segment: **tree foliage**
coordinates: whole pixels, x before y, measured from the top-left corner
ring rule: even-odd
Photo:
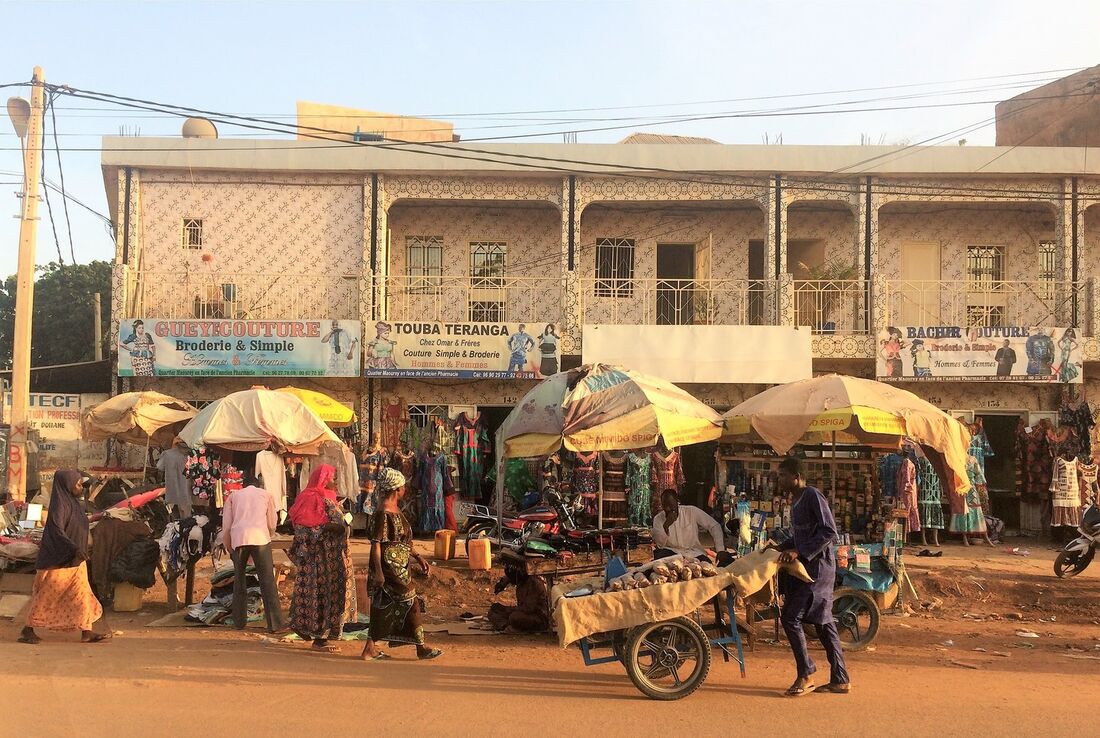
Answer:
[[[104,343],[104,356],[108,355],[110,324],[112,265],[104,261],[93,261],[86,264],[64,265],[52,263],[39,267],[34,290],[31,361],[33,367],[89,361],[94,359],[94,294],[100,292],[102,308],[101,324]],[[9,276],[0,289],[0,364],[5,368],[11,368],[16,295],[16,276]]]

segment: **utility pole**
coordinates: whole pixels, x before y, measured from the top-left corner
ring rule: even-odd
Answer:
[[[102,316],[101,293],[97,292],[94,296],[94,355],[96,363],[103,360],[102,330],[101,320]]]
[[[31,331],[35,269],[35,247],[39,183],[42,157],[44,100],[44,76],[41,67],[34,67],[32,79],[31,101],[29,107],[24,99],[12,98],[8,100],[8,111],[23,146],[24,164],[24,181],[18,254],[17,287],[13,349],[12,380],[12,404],[10,420],[8,459],[8,492],[12,499],[23,500],[26,495],[27,452],[31,351]]]

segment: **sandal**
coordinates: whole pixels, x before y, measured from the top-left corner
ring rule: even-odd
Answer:
[[[789,697],[800,697],[814,692],[816,688],[813,683],[807,683],[800,687],[797,686],[797,682],[784,692],[784,696]]]
[[[437,648],[433,648],[428,652],[424,654],[418,654],[417,656],[418,660],[432,660],[437,658],[443,655],[443,651]]]
[[[17,640],[20,643],[31,645],[37,645],[41,643],[41,638],[36,635],[30,636],[21,635]]]
[[[325,641],[320,642],[314,641],[311,645],[312,649],[322,652],[335,654],[340,652],[339,647],[333,644],[330,644]]]
[[[104,642],[110,640],[112,636],[109,634],[104,634],[94,633],[87,637],[82,637],[80,642],[88,644]]]
[[[830,683],[817,689],[818,692],[836,694],[849,694],[851,691],[851,687],[850,683]]]
[[[367,660],[374,661],[378,661],[391,660],[392,658],[390,655],[383,651],[380,651],[373,656],[368,658]]]

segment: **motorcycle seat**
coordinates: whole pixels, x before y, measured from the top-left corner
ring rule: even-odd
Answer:
[[[537,510],[533,511],[522,513],[521,517],[528,522],[554,522],[557,518],[557,514],[551,510]]]

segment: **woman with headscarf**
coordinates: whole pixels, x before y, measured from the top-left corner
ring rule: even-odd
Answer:
[[[391,658],[376,646],[376,641],[387,641],[391,647],[415,644],[418,660],[431,660],[443,655],[441,650],[429,647],[426,643],[421,620],[424,604],[411,580],[410,562],[414,561],[421,572],[427,576],[429,564],[412,546],[412,527],[400,510],[400,502],[405,493],[406,478],[396,469],[385,469],[379,476],[375,488],[381,503],[373,515],[369,527],[371,534],[371,566],[370,583],[372,587],[370,614],[370,636],[361,655],[364,660],[381,660]]]
[[[83,488],[81,474],[75,470],[59,470],[54,476],[47,520],[37,559],[37,571],[28,615],[19,639],[21,643],[36,644],[41,641],[34,628],[58,630],[81,630],[81,642],[93,643],[110,639],[110,634],[95,633],[92,626],[103,617],[102,607],[94,595],[89,580],[87,567],[89,536],[88,520],[79,497]]]
[[[307,487],[299,493],[287,515],[294,527],[294,539],[288,554],[296,569],[294,591],[290,611],[290,628],[304,640],[312,640],[312,648],[336,653],[337,647],[329,644],[328,639],[339,639],[349,611],[354,605],[354,582],[346,532],[347,526],[337,502],[334,466],[323,464],[313,471]]]

